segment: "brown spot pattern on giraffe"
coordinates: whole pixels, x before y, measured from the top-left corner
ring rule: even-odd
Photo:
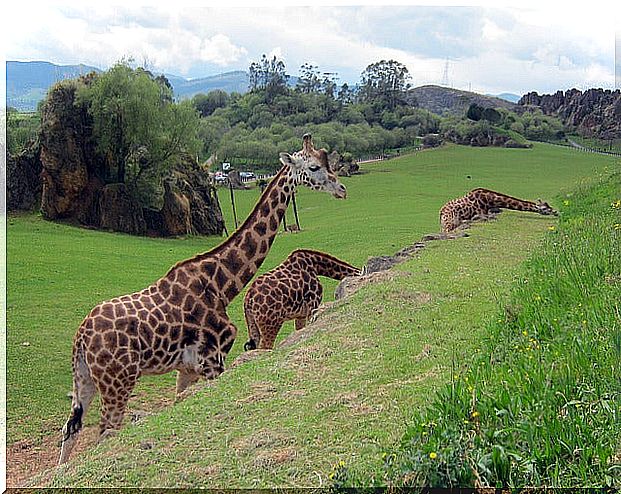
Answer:
[[[317,251],[301,249],[291,253],[285,261],[272,270],[257,278],[249,287],[244,298],[244,311],[247,325],[249,340],[246,344],[247,348],[272,349],[278,333],[285,321],[296,320],[296,329],[300,329],[316,311],[321,303],[323,290],[318,275],[340,280],[347,276],[360,275],[359,269],[330,255]]]

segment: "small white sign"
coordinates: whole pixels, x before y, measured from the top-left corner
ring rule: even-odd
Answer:
[[[231,166],[231,164],[227,162],[223,163],[222,164],[222,169],[225,171],[230,170]]]

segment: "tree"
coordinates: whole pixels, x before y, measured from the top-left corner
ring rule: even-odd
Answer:
[[[271,102],[276,95],[287,93],[287,84],[289,77],[286,73],[286,69],[284,61],[280,60],[274,55],[270,60],[264,53],[260,62],[252,62],[249,68],[249,83],[251,91],[261,90],[265,92],[265,98],[267,102]]]
[[[353,103],[355,99],[356,95],[355,89],[349,87],[348,83],[344,83],[339,89],[337,95],[337,100],[343,105],[348,105]]]
[[[229,100],[229,96],[225,91],[218,89],[210,91],[208,94],[199,93],[192,98],[192,103],[202,117],[206,117],[212,114],[216,109],[225,107]]]
[[[410,77],[409,72],[406,66],[394,60],[382,60],[370,65],[361,73],[361,82],[360,95],[363,102],[375,103],[379,103],[387,109],[393,111],[397,106],[406,102],[406,97],[410,86],[409,82]]]
[[[125,62],[119,62],[106,72],[95,77],[92,83],[80,89],[79,98],[86,103],[93,120],[93,133],[97,143],[97,148],[106,161],[107,172],[104,180],[114,179],[135,189],[139,187],[142,179],[156,178],[184,153],[197,154],[200,148],[200,142],[197,137],[198,115],[189,100],[178,105],[172,102],[172,93],[169,87],[153,77],[144,69],[133,69]]]
[[[472,103],[469,107],[466,114],[467,118],[474,121],[478,121],[482,118],[483,114],[483,107],[482,107],[476,103]]]
[[[296,86],[297,91],[308,94],[320,92],[321,82],[319,75],[318,67],[309,63],[304,63],[300,68],[300,74]]]

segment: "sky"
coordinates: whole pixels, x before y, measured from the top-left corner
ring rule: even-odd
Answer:
[[[620,15],[612,10],[611,3],[583,2],[579,5],[523,1],[517,9],[502,1],[473,3],[451,2],[451,6],[429,1],[423,5],[395,0],[387,4],[362,0],[356,3],[312,1],[312,8],[296,2],[227,2],[227,7],[211,7],[183,0],[162,2],[98,2],[96,6],[76,1],[35,2],[26,0],[5,5],[4,48],[6,60],[43,60],[63,65],[82,63],[104,69],[125,57],[154,71],[193,79],[236,70],[247,70],[251,62],[260,60],[263,53],[283,59],[290,75],[298,75],[300,66],[307,62],[315,64],[321,72],[337,73],[339,82],[357,83],[365,66],[383,59],[395,59],[408,67],[412,86],[439,84],[482,93],[498,94],[506,91],[520,95],[532,90],[547,93],[574,88],[615,88],[615,34],[621,32]]]

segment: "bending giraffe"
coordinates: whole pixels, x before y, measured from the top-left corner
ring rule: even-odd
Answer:
[[[346,197],[346,190],[329,168],[326,150],[314,148],[309,134],[303,137],[303,149],[291,155],[280,153],[281,169],[263,193],[248,218],[227,240],[212,250],[176,264],[165,276],[143,290],[101,303],[94,308],[78,328],[73,345],[73,394],[71,414],[64,427],[59,465],[67,461],[81,429],[83,417],[97,392],[101,395],[100,439],[106,437],[121,427],[130,394],[140,376],[148,374],[163,374],[177,369],[176,396],[200,378],[213,379],[223,372],[225,359],[236,337],[237,330],[226,313],[227,306],[252,278],[268,254],[295,188],[301,184],[316,190],[321,190],[341,199]]]
[[[345,262],[327,254],[312,250],[300,249],[292,252],[279,266],[257,278],[249,287],[244,298],[244,310],[249,338],[244,346],[245,350],[272,348],[278,333],[285,321],[295,320],[295,330],[302,329],[321,304],[323,288],[317,276],[325,276],[339,281],[348,276],[358,276],[362,274],[361,270]]]
[[[440,210],[440,219],[442,232],[447,233],[453,231],[464,222],[475,219],[498,213],[502,209],[510,209],[514,210],[535,212],[544,215],[558,215],[557,211],[552,208],[547,202],[544,202],[539,199],[535,202],[518,199],[510,196],[487,189],[482,188],[478,188],[473,190],[464,196],[447,202]]]

